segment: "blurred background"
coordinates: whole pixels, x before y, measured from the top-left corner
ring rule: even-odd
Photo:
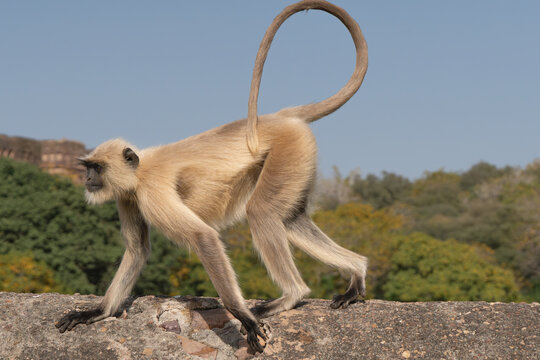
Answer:
[[[540,301],[540,170],[538,138],[540,131],[540,46],[539,3],[533,1],[377,2],[335,1],[357,19],[369,44],[369,68],[362,88],[342,109],[312,125],[319,144],[320,180],[311,206],[318,225],[339,243],[370,258],[368,296],[396,300],[469,300]],[[141,147],[173,142],[245,116],[253,62],[262,36],[274,17],[289,1],[255,2],[247,1],[212,1],[147,3],[142,1],[92,2],[0,2],[0,135],[0,217],[0,291],[53,291],[103,294],[123,254],[115,205],[85,206],[80,184],[81,171],[72,159],[108,139],[120,136]],[[336,18],[316,10],[294,15],[279,30],[265,66],[259,102],[260,113],[274,112],[284,107],[319,101],[337,92],[347,81],[354,67],[354,47],[346,29]],[[134,293],[216,295],[196,256],[169,244],[160,234],[153,232],[153,254]],[[246,297],[279,297],[252,249],[247,226],[241,223],[223,233]],[[335,271],[298,253],[298,264],[315,297],[328,297],[347,286]]]

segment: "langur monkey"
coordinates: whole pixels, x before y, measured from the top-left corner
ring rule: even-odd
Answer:
[[[289,243],[350,277],[350,286],[344,294],[334,296],[331,308],[346,307],[360,295],[365,297],[365,282],[367,259],[337,245],[314,224],[306,212],[308,197],[313,188],[316,174],[316,143],[308,124],[335,111],[350,99],[360,87],[367,69],[367,47],[359,26],[349,14],[339,7],[322,0],[305,0],[286,7],[274,20],[264,36],[255,61],[248,106],[248,117],[171,144],[139,150],[121,139],[106,141],[81,160],[87,171],[85,195],[89,203],[99,204],[109,200],[116,200],[126,250],[118,270],[99,307],[88,311],[71,311],[56,323],[61,333],[81,323],[89,324],[115,314],[132,289],[150,253],[149,226],[154,226],[174,243],[187,245],[196,252],[226,308],[241,322],[247,334],[247,342],[251,351],[262,352],[263,348],[258,338],[266,339],[256,320],[292,308],[310,292],[295,266]],[[257,116],[258,91],[265,60],[273,38],[281,24],[294,13],[309,9],[319,9],[336,16],[349,30],[356,48],[356,63],[354,72],[345,86],[333,96],[317,103],[284,109],[272,114]],[[247,216],[254,244],[272,279],[282,290],[282,297],[257,306],[251,312],[246,305],[217,230]]]

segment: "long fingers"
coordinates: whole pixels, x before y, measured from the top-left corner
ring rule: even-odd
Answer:
[[[103,311],[99,308],[96,309],[83,311],[72,310],[61,318],[55,325],[59,329],[60,333],[71,330],[77,325],[81,323],[89,324],[107,317],[108,315],[103,313]]]

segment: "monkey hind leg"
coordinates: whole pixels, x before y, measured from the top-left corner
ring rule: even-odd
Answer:
[[[303,281],[295,265],[287,240],[285,228],[279,219],[267,216],[263,218],[251,217],[249,221],[255,247],[259,253],[264,263],[271,278],[282,290],[282,297],[257,306],[252,311],[257,318],[263,318],[292,308],[305,296],[311,291]]]
[[[309,255],[333,267],[350,276],[350,284],[348,289],[343,295],[335,295],[331,304],[331,308],[345,308],[357,299],[358,295],[365,297],[366,293],[365,286],[365,279],[367,268],[367,258],[346,249],[338,245],[319,229],[312,221],[306,213],[300,215],[290,222],[286,223],[286,227],[289,241],[295,246],[305,252]]]
[[[284,224],[285,220],[298,211],[297,208],[303,207],[314,179],[315,159],[315,143],[312,135],[307,125],[297,122],[282,123],[279,138],[267,154],[262,170],[253,193],[246,207],[247,216],[253,239],[254,246],[259,253],[271,278],[282,289],[282,297],[259,306],[253,310],[254,314],[260,318],[293,308],[298,302],[308,294],[310,290],[302,279],[294,263],[293,257],[287,239],[287,232]]]

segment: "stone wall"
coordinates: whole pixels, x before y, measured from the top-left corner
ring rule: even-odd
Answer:
[[[79,142],[65,139],[57,140],[37,140],[20,137],[12,137],[0,134],[0,157],[8,157],[18,161],[28,162],[36,165],[48,172],[52,174],[57,174],[68,177],[78,183],[82,183],[84,178],[85,171],[83,167],[77,163],[77,158],[89,153],[85,145]]]
[[[15,160],[23,161],[38,165],[41,163],[41,146],[40,142],[35,140],[21,137],[11,137],[0,134],[0,156],[11,158]]]
[[[262,320],[263,329],[268,339],[263,353],[256,355],[256,359],[323,359],[327,360],[362,359],[386,360],[415,359],[443,359],[452,360],[485,359],[540,359],[540,305],[536,303],[434,302],[405,303],[374,300],[354,303],[346,309],[331,310],[329,300],[306,299],[296,308]],[[254,356],[248,352],[247,343],[240,327],[240,322],[224,309],[218,299],[182,296],[177,297],[151,296],[132,298],[125,305],[125,310],[117,317],[111,317],[89,325],[78,325],[71,331],[60,334],[54,323],[69,310],[94,308],[103,298],[93,296],[46,294],[20,294],[0,292],[0,359],[48,359],[155,360],[180,359],[246,360]],[[247,300],[250,307],[261,301]]]
[[[84,167],[78,163],[77,158],[81,157],[88,153],[83,143],[69,140],[63,139],[61,140],[47,140],[41,141],[41,146],[42,150],[40,167],[50,173],[57,174],[69,177],[76,182],[82,182],[85,174]]]

